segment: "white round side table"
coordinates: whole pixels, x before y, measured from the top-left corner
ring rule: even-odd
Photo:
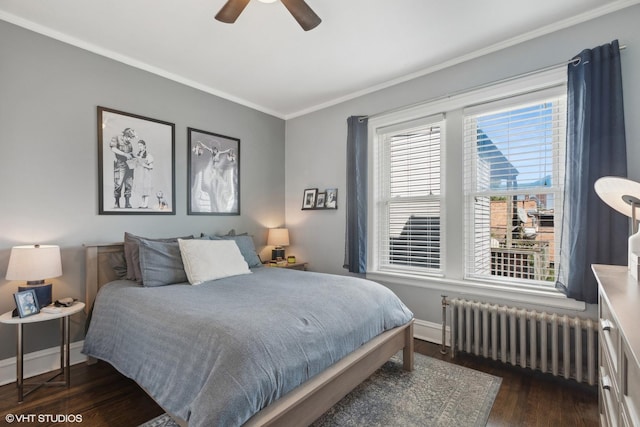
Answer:
[[[0,323],[11,324],[17,325],[17,358],[16,367],[17,373],[16,377],[18,392],[18,402],[22,402],[25,396],[44,385],[62,385],[68,387],[70,386],[70,325],[69,316],[79,312],[86,306],[81,302],[76,302],[69,307],[59,307],[61,312],[55,313],[49,313],[41,312],[37,314],[21,318],[19,317],[12,317],[12,311],[5,313],[0,316]],[[39,383],[27,384],[35,387],[25,392],[24,390],[23,365],[23,325],[29,323],[34,323],[48,321],[60,318],[61,330],[60,357],[60,369],[54,376],[43,382]],[[64,375],[64,381],[53,382],[52,380],[60,375]]]

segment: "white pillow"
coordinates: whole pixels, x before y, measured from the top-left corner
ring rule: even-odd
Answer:
[[[197,240],[199,239],[188,240],[178,239],[181,255],[188,280],[193,285],[198,285],[206,281],[232,276],[252,273],[234,240]]]

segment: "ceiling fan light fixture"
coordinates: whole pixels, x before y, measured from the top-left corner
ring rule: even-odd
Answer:
[[[281,0],[286,9],[288,10],[304,31],[308,31],[319,25],[323,21],[318,16],[308,5],[304,0]]]
[[[240,14],[242,12],[249,2],[249,0],[228,0],[225,4],[220,10],[215,17],[215,19],[221,22],[228,23],[234,23]]]
[[[283,4],[302,28],[306,31],[313,29],[321,23],[321,20],[315,12],[308,6],[304,0],[280,0]],[[226,2],[215,17],[216,20],[227,23],[234,23],[238,17],[247,5],[250,0],[228,0]],[[272,3],[278,0],[258,0],[264,3]]]

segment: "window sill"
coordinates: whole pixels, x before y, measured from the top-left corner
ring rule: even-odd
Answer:
[[[459,296],[472,299],[481,299],[502,304],[517,303],[574,311],[586,311],[587,305],[583,302],[569,298],[561,292],[553,288],[546,289],[533,287],[515,288],[498,284],[467,280],[458,280],[435,276],[420,276],[405,274],[378,272],[373,272],[366,275],[367,279],[385,283],[412,286],[438,291],[443,295],[452,296]]]

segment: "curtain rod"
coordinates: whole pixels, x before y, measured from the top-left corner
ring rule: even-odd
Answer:
[[[548,71],[571,64],[578,65],[580,61],[580,58],[575,58],[563,62],[527,72],[485,83],[470,88],[464,89],[436,97],[425,101],[421,101],[416,103],[395,108],[380,112],[370,115],[366,115],[359,118],[360,122],[365,119],[375,118],[379,116],[397,111],[402,110],[448,98],[468,92],[481,89],[492,86],[497,84],[504,83],[514,80]],[[626,49],[626,45],[619,45],[619,51]]]

